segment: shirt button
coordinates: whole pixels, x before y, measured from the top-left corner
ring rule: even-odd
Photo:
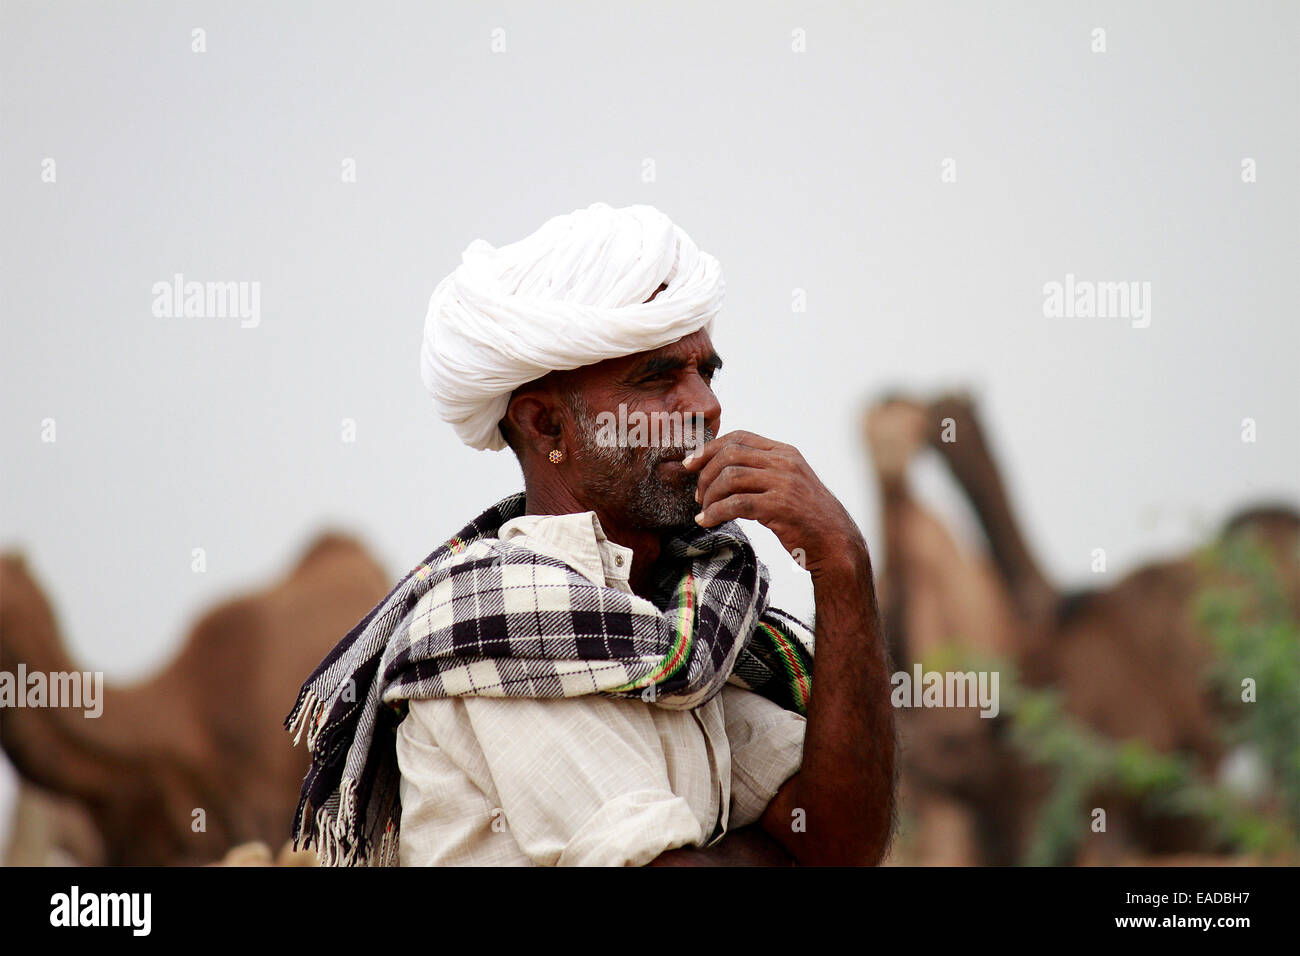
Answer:
[[[617,566],[622,566],[624,562],[623,556],[617,555],[615,558],[615,562]]]

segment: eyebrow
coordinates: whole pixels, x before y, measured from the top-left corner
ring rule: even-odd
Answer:
[[[679,371],[687,365],[687,359],[682,357],[660,356],[647,359],[634,370],[632,377],[637,380],[653,374]],[[701,372],[711,372],[715,373],[723,367],[723,359],[715,352],[711,352],[707,357],[700,361],[699,366]]]

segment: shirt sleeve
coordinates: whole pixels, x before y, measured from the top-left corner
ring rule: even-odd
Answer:
[[[737,828],[757,822],[782,785],[799,771],[801,765],[806,718],[760,695],[729,683],[722,691],[726,733],[731,747],[731,802],[729,828]]]
[[[686,800],[671,791],[663,742],[645,703],[590,695],[556,700],[465,697],[449,701],[411,701],[406,722],[428,710],[428,704],[458,707],[457,723],[465,738],[433,756],[407,748],[407,764],[412,764],[410,788],[438,788],[440,808],[434,810],[420,792],[411,794],[422,809],[410,812],[410,824],[453,845],[473,846],[494,810],[525,863],[582,866],[644,865],[668,849],[704,842],[704,828]],[[416,836],[413,858],[446,859],[455,850],[427,847],[425,838]],[[400,848],[406,857],[408,811],[404,789]],[[459,779],[454,787],[445,786],[453,776]],[[431,813],[441,823],[428,826]]]

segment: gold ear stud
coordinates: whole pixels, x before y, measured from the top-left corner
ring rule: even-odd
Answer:
[[[554,449],[549,452],[548,457],[551,463],[558,465],[564,461],[565,455],[563,451],[559,449]]]

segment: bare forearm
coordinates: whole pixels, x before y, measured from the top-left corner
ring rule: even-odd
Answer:
[[[797,448],[748,432],[735,430],[706,443],[682,465],[699,473],[700,526],[708,528],[735,517],[757,520],[773,531],[789,553],[803,552],[813,578],[816,610],[816,649],[802,766],[771,801],[761,820],[765,830],[783,844],[800,864],[876,864],[882,859],[892,831],[895,743],[887,654],[884,646],[867,545],[851,516],[815,474]]]
[[[782,790],[764,815],[764,826],[804,865],[875,865],[883,858],[891,835],[893,822],[895,739],[894,715],[890,701],[889,667],[866,547],[853,545],[828,560],[814,577],[816,616],[816,654],[801,770]]]

